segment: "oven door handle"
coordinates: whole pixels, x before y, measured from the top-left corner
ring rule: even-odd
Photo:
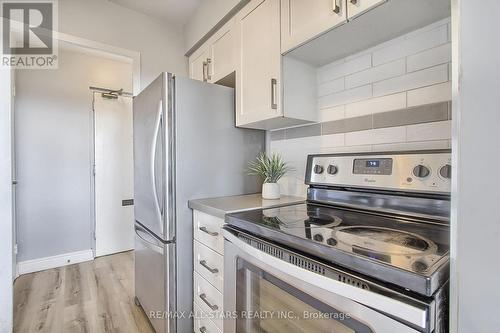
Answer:
[[[391,315],[422,328],[427,328],[428,313],[425,309],[419,308],[394,299],[329,278],[306,270],[277,258],[259,250],[246,243],[227,230],[223,229],[222,232],[225,239],[237,247],[241,251],[265,264],[269,273],[277,277],[285,275],[300,281],[304,281],[323,290],[349,299],[380,312],[384,312]]]

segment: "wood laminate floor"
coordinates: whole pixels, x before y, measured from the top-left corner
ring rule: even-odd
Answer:
[[[154,332],[142,310],[134,304],[134,256],[132,251],[99,258],[92,261],[24,275],[17,279],[14,286],[14,332],[18,333],[33,332],[48,332],[52,333],[65,332]]]

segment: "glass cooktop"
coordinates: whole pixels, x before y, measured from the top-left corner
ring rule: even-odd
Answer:
[[[340,208],[311,204],[300,204],[276,208],[243,212],[228,215],[226,222],[239,228],[269,239],[303,251],[311,253],[326,260],[334,262],[340,260],[342,264],[351,263],[350,269],[359,270],[357,266],[367,262],[377,264],[388,265],[398,269],[424,276],[431,276],[438,266],[442,265],[449,252],[449,227],[445,224],[431,224],[378,215]],[[362,262],[352,262],[346,259],[346,254],[352,257],[366,259]],[[376,266],[369,265],[364,268],[365,273]]]

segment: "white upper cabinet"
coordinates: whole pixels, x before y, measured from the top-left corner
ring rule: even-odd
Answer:
[[[279,0],[253,0],[238,13],[235,29],[239,43],[239,62],[236,74],[236,126],[247,125],[268,119],[283,116],[280,98],[281,94],[280,76],[281,68],[280,37],[280,7]]]
[[[190,78],[197,80],[204,81],[208,81],[208,70],[210,55],[210,51],[208,47],[203,47],[189,57],[189,70]]]
[[[369,10],[387,1],[388,0],[347,0],[348,4],[347,11],[348,19],[350,19],[354,18],[359,15],[360,15]]]
[[[347,21],[347,2],[352,0],[314,0],[310,1],[298,0],[281,0],[281,51],[284,53],[337,26],[341,25]],[[365,2],[371,2],[374,0],[368,0]]]
[[[235,20],[230,20],[223,26],[202,46],[189,57],[189,70],[190,78],[207,82],[215,83],[229,74],[235,71],[235,49],[237,46],[234,37],[233,24]]]
[[[209,42],[210,54],[210,61],[208,69],[208,82],[216,82],[223,78],[234,71],[235,71],[235,48],[237,47],[234,36],[233,24],[234,20],[231,20],[218,31]]]

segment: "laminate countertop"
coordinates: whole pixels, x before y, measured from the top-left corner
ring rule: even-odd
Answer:
[[[231,213],[250,210],[266,208],[272,208],[286,205],[297,204],[305,202],[305,198],[299,197],[282,195],[280,199],[270,200],[263,199],[260,193],[256,194],[211,198],[190,200],[188,203],[189,208],[203,212],[220,218],[224,218],[226,214]]]

